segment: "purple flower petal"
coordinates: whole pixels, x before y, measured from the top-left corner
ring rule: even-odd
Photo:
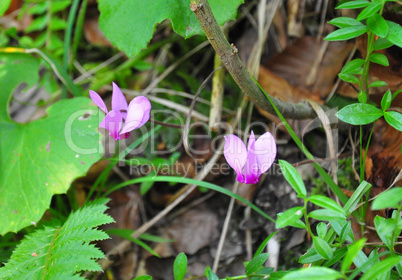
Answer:
[[[139,108],[134,105],[140,105],[143,111],[143,115],[138,127],[137,128],[142,126],[143,125],[149,120],[150,116],[151,104],[149,100],[144,96],[137,96],[131,101],[128,107],[128,114],[136,108]]]
[[[108,110],[103,100],[102,99],[95,91],[89,90],[89,93],[92,100],[99,108],[107,114],[108,112]]]
[[[253,132],[252,130],[249,140],[248,144],[247,159],[245,163],[243,171],[243,175],[245,180],[244,183],[249,184],[253,184],[258,183],[259,177],[261,173],[259,169],[257,158],[255,154],[255,137]]]
[[[274,161],[276,157],[277,151],[275,140],[271,133],[267,132],[266,132],[257,139],[255,143],[255,155],[256,155],[260,171],[260,174],[264,173],[270,168]]]
[[[121,130],[123,120],[122,118],[122,114],[118,111],[111,110],[105,117],[99,125],[99,127],[100,127],[104,128],[110,132],[110,136],[114,138],[116,140],[123,139],[119,134],[120,128]]]
[[[142,121],[144,116],[144,112],[142,106],[139,104],[130,104],[130,107],[127,114],[127,119],[126,117],[125,123],[120,133],[121,134],[123,134],[131,131],[143,125]]]
[[[242,140],[235,135],[231,134],[225,138],[224,155],[226,160],[231,167],[236,171],[237,175],[237,180],[243,183],[244,179],[242,173],[243,167],[246,161],[247,157],[247,150],[245,145]]]
[[[113,82],[112,104],[112,110],[119,111],[122,115],[122,116],[124,119],[127,113],[127,102],[123,94],[118,86]]]

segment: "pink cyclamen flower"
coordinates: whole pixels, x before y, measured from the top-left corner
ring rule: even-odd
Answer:
[[[254,184],[259,181],[259,177],[271,167],[275,159],[277,151],[276,147],[275,140],[271,133],[267,132],[262,135],[256,140],[253,131],[251,131],[247,149],[242,140],[238,137],[232,134],[226,137],[225,138],[224,155],[228,164],[237,172],[237,181],[248,184]]]
[[[123,94],[118,86],[113,82],[112,105],[112,110],[108,111],[107,107],[101,97],[95,92],[89,89],[89,93],[92,100],[100,109],[106,113],[105,117],[98,126],[104,128],[110,132],[110,136],[116,140],[129,138],[131,131],[138,128],[145,124],[150,118],[151,103],[145,96],[137,96],[128,104]]]

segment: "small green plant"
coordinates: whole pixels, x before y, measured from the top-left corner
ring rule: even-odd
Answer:
[[[104,213],[107,208],[106,204],[109,199],[100,199],[87,204],[82,208],[71,214],[64,223],[54,220],[41,228],[26,236],[17,247],[13,253],[9,261],[0,270],[0,279],[85,279],[79,275],[84,271],[102,271],[101,266],[95,261],[100,258],[104,258],[104,253],[96,247],[91,242],[110,238],[107,234],[96,227],[114,222],[110,216]]]

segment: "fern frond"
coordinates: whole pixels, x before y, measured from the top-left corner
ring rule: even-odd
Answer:
[[[2,268],[0,268],[0,279],[72,279],[83,279],[78,272],[87,271],[100,271],[102,270],[96,260],[100,258],[104,258],[104,253],[90,242],[110,238],[106,233],[96,228],[101,225],[115,222],[110,216],[104,213],[108,207],[104,204],[108,203],[108,199],[101,199],[88,204],[82,208],[71,214],[63,225],[57,223],[52,226],[46,226],[26,236],[17,247],[13,253],[8,263]]]

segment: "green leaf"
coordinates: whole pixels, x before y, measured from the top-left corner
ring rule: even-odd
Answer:
[[[306,264],[312,263],[323,259],[318,253],[314,247],[311,247],[306,253],[299,258],[299,263]]]
[[[313,243],[316,250],[323,258],[327,260],[332,259],[333,255],[333,252],[331,247],[325,240],[320,237],[313,237]]]
[[[357,25],[364,25],[356,20],[356,19],[348,17],[337,17],[339,18],[332,19],[332,20],[327,23],[329,23],[338,27],[341,28]]]
[[[388,26],[386,22],[382,16],[376,13],[375,13],[367,19],[367,27],[375,34],[382,38],[386,36],[388,32]]]
[[[269,256],[269,254],[267,253],[263,253],[253,258],[247,265],[245,269],[245,271],[246,275],[249,275],[259,270],[264,263],[265,263]]]
[[[292,165],[287,162],[283,160],[279,160],[279,164],[285,178],[296,192],[299,196],[297,197],[306,198],[306,189],[303,181],[300,175],[297,171]]]
[[[284,213],[278,214],[278,218],[276,222],[276,228],[282,228],[288,226],[292,224],[301,218],[303,214],[303,213],[302,209],[305,207],[300,206],[298,207],[294,207],[287,210]]]
[[[208,280],[219,280],[218,276],[213,272],[212,271],[208,265],[205,271],[205,275],[206,275]]]
[[[373,2],[364,9],[363,9],[357,17],[356,19],[357,21],[361,21],[373,15],[379,11],[382,6],[382,3],[377,2]]]
[[[357,69],[361,69],[361,66],[364,64],[365,60],[363,59],[354,59],[349,62],[342,68],[341,73],[345,73],[344,74],[352,72],[356,70]]]
[[[348,251],[342,262],[341,271],[343,273],[344,273],[349,269],[355,258],[359,253],[365,244],[366,240],[365,238],[358,240],[357,242],[352,245],[348,246]]]
[[[8,103],[14,89],[23,82],[27,83],[28,87],[32,86],[38,79],[39,61],[31,55],[21,54],[0,54],[0,83],[2,87],[0,102],[0,135],[1,139],[0,152],[0,213],[2,213],[2,221],[0,225],[0,236],[10,231],[16,232],[23,228],[39,221],[45,211],[49,207],[51,198],[55,194],[65,193],[75,178],[85,175],[91,165],[100,159],[102,151],[98,143],[100,135],[97,130],[99,122],[96,109],[89,98],[77,98],[59,101],[47,109],[48,116],[27,124],[19,124],[12,121],[8,115]]]
[[[380,262],[373,265],[369,270],[364,273],[360,280],[367,280],[376,279],[376,277],[380,275],[389,270],[397,264],[402,260],[400,256],[396,256],[394,257],[390,257]]]
[[[11,2],[11,0],[2,0],[2,2],[0,6],[0,16],[3,16],[4,14],[7,10],[8,9]]]
[[[90,203],[70,214],[63,226],[58,221],[53,220],[44,227],[28,234],[16,248],[7,264],[0,269],[0,279],[84,279],[79,276],[81,271],[102,271],[102,269],[95,259],[104,258],[104,253],[91,242],[110,238],[107,234],[102,231],[97,229],[98,226],[114,222],[112,218],[104,213],[108,208],[105,204],[110,200],[102,199]]]
[[[377,215],[374,219],[374,223],[376,230],[377,233],[380,238],[388,248],[389,250],[393,250],[395,236],[392,234],[395,230],[397,225],[397,221],[394,219],[386,219],[382,217],[378,216]]]
[[[177,280],[183,280],[185,276],[187,269],[187,258],[186,256],[183,252],[179,254],[175,259],[173,267],[174,279]]]
[[[374,87],[378,87],[387,86],[387,83],[384,81],[376,81],[372,82],[369,86],[369,88]]]
[[[351,74],[341,73],[337,75],[339,76],[339,78],[344,81],[350,83],[354,83],[358,84],[359,83],[359,79],[355,76]]]
[[[355,38],[367,32],[368,28],[364,25],[355,25],[353,26],[345,27],[337,30],[331,33],[325,37],[325,40],[334,41],[344,40],[348,40],[354,38]]]
[[[354,125],[364,125],[369,124],[373,122],[383,116],[383,112],[379,109],[372,105],[368,104],[357,103],[346,106],[336,113],[337,117],[344,122]]]
[[[385,111],[390,107],[392,100],[392,95],[390,90],[388,90],[384,95],[381,101],[381,107],[383,111]]]
[[[62,11],[67,8],[67,7],[71,5],[71,1],[69,0],[59,0],[57,1],[51,1],[50,9],[52,13],[56,13]]]
[[[347,223],[346,221],[344,225],[343,225],[339,235],[340,241],[343,242],[346,240],[352,243],[356,242],[355,241],[353,233],[351,226],[351,222],[349,220]],[[331,225],[335,224],[334,223],[334,221],[331,221]],[[336,224],[336,221],[335,222]]]
[[[277,232],[274,232],[268,236],[260,245],[256,251],[254,255],[254,257],[255,257],[261,254],[262,251],[266,246],[271,238],[275,235],[276,235]]]
[[[402,114],[398,112],[394,111],[387,111],[385,112],[384,113],[384,117],[388,124],[389,124],[396,129],[400,131],[402,131]]]
[[[284,280],[324,280],[322,279],[329,280],[335,280],[339,278],[342,278],[342,274],[332,269],[325,267],[309,267],[307,268],[306,268],[295,270],[285,275],[286,276],[281,279]]]
[[[124,51],[130,57],[134,56],[139,53],[141,49],[145,48],[152,37],[156,25],[166,19],[170,19],[174,31],[184,37],[187,38],[197,34],[202,34],[202,29],[197,19],[190,8],[190,1],[186,0],[163,0],[143,1],[121,0],[100,0],[98,6],[100,13],[99,26],[107,38],[118,48]],[[213,12],[219,25],[223,25],[226,21],[234,19],[237,13],[237,8],[244,0],[215,0],[209,2]]]
[[[135,280],[152,280],[152,276],[146,275],[141,275],[143,276],[139,276],[134,279]]]
[[[345,215],[345,211],[343,209],[338,203],[331,199],[325,196],[319,195],[314,195],[310,197],[309,196],[308,200],[316,205],[320,207],[338,212],[343,215]]]
[[[373,50],[380,50],[385,49],[390,47],[394,44],[387,39],[385,38],[379,38],[374,42],[373,46]]]
[[[371,2],[364,0],[356,0],[354,1],[349,1],[347,2],[336,6],[336,9],[356,9],[366,7],[371,4],[369,3]]]
[[[375,198],[371,206],[372,210],[377,210],[389,208],[398,208],[400,204],[402,201],[402,187],[395,187],[383,192],[379,195],[379,196]]]
[[[25,30],[25,32],[29,33],[30,32],[43,30],[47,25],[48,21],[48,16],[46,13],[45,15],[38,17],[32,21],[32,22]]]
[[[44,1],[42,2],[36,3],[36,4],[31,6],[28,10],[28,14],[33,15],[40,15],[46,13],[48,7],[48,3],[50,2]]]
[[[57,17],[52,17],[50,22],[49,27],[50,29],[55,31],[59,30],[63,30],[66,29],[67,25],[67,22],[64,20]]]
[[[344,207],[345,212],[347,217],[354,211],[357,204],[358,203],[359,203],[364,194],[366,194],[371,187],[371,183],[370,185],[367,181],[363,181],[353,193],[353,194],[348,200]]]
[[[389,66],[389,63],[387,58],[384,54],[378,53],[372,53],[370,56],[370,61],[384,66]]]
[[[321,222],[317,225],[316,229],[317,233],[317,234],[319,237],[324,238],[327,233],[327,225],[325,223]]]
[[[333,219],[343,219],[347,218],[342,214],[336,211],[331,210],[327,209],[319,209],[311,212],[310,212],[308,216],[311,218],[318,220],[326,221],[330,221]]]
[[[391,21],[388,21],[386,20],[388,27],[388,33],[386,37],[389,41],[396,45],[400,48],[402,48],[402,27],[398,24]]]

